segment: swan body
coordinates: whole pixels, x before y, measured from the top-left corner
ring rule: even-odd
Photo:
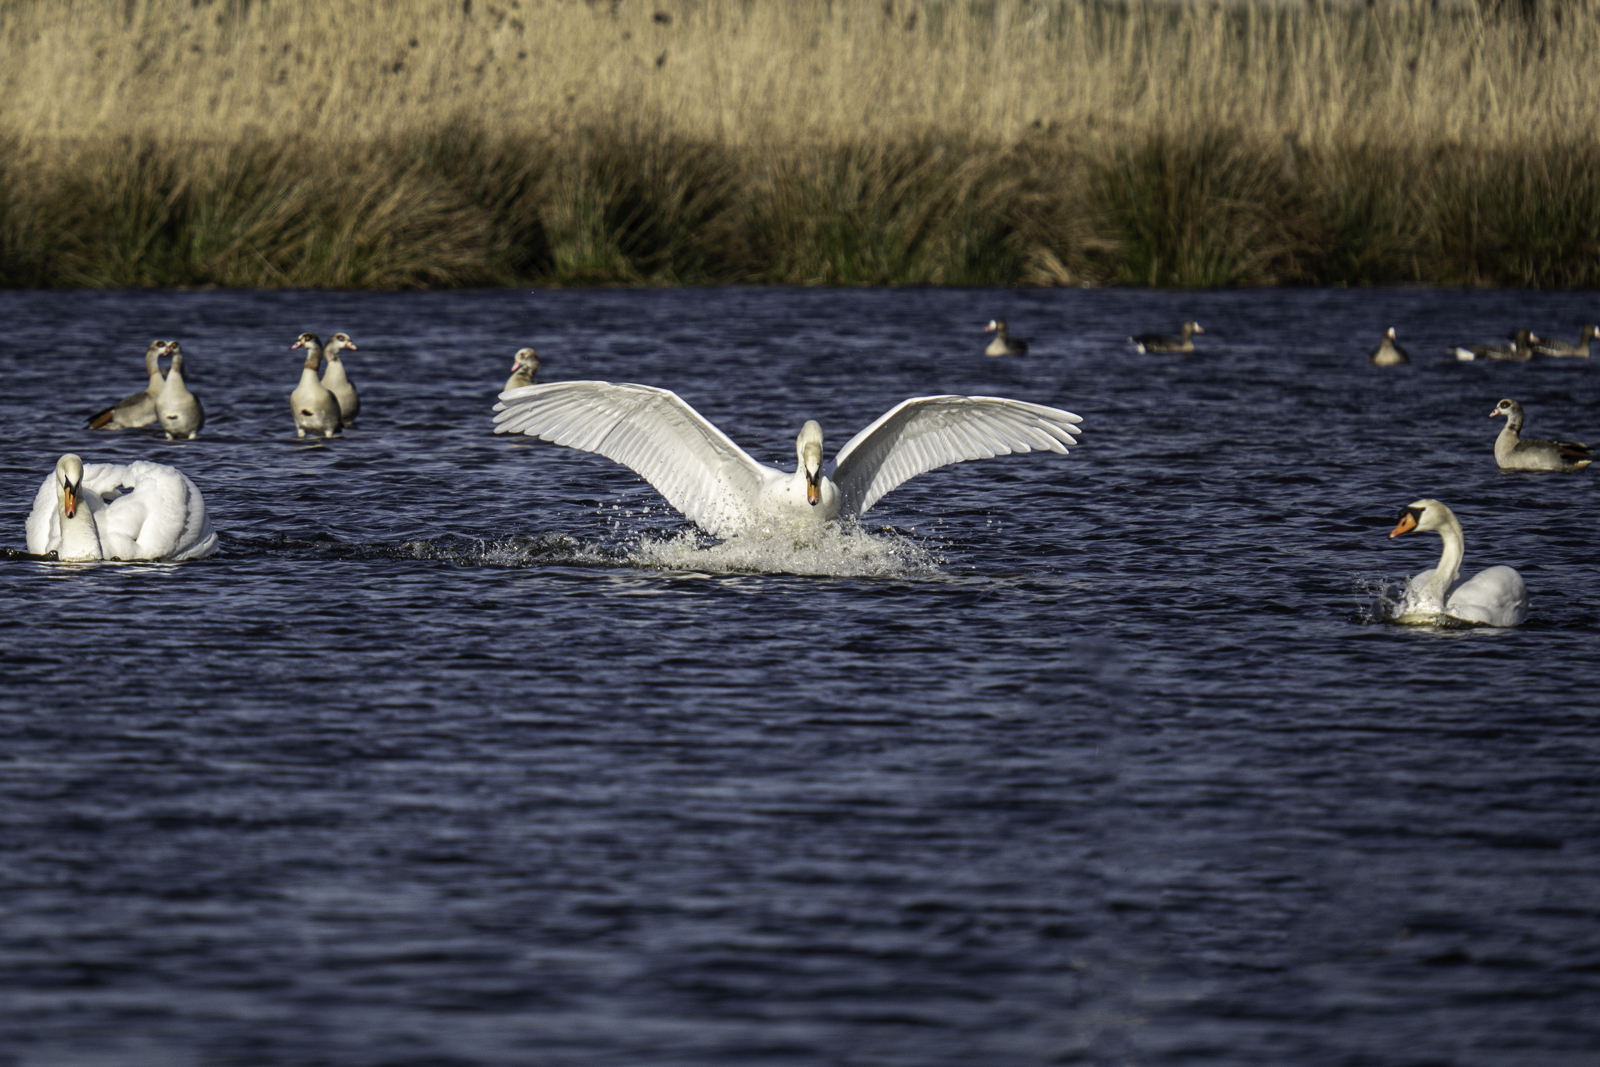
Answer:
[[[1496,343],[1468,346],[1457,346],[1452,349],[1459,361],[1473,361],[1479,359],[1488,359],[1504,361],[1526,361],[1532,358],[1533,347],[1539,340],[1529,329],[1517,330],[1508,343]]]
[[[159,358],[166,350],[169,343],[154,339],[147,347],[145,358],[148,384],[146,388],[89,417],[88,426],[93,429],[125,429],[145,426],[157,421],[156,401],[164,385],[164,378],[159,365]]]
[[[1573,472],[1589,466],[1592,461],[1590,447],[1578,442],[1532,439],[1524,440],[1519,436],[1524,420],[1523,408],[1517,401],[1503,398],[1489,414],[1491,418],[1504,415],[1507,421],[1494,443],[1494,453],[1499,468],[1509,470],[1535,470]]]
[[[290,397],[291,407],[298,437],[304,437],[308,431],[326,438],[340,432],[342,424],[338,399],[318,380],[317,371],[323,357],[323,345],[315,334],[304,331],[290,349],[303,348],[307,350],[300,380]]]
[[[823,474],[823,436],[819,423],[807,421],[796,441],[797,469],[792,473],[758,463],[677,395],[667,390],[636,384],[579,381],[532,385],[502,393],[495,410],[496,433],[520,433],[604,456],[631,468],[659,491],[671,505],[712,536],[724,537],[773,524],[812,524],[861,516],[889,491],[918,474],[953,463],[1037,449],[1064,454],[1078,433],[1079,416],[1047,406],[994,397],[934,396],[904,400],[846,443],[837,455],[832,478]]]
[[[1179,336],[1150,333],[1129,337],[1128,341],[1141,353],[1176,353],[1189,354],[1194,352],[1193,334],[1206,332],[1196,321],[1186,321],[1181,326]]]
[[[540,359],[535,349],[528,347],[519,350],[515,353],[512,368],[513,373],[508,379],[503,392],[532,384],[540,368]]]
[[[201,494],[187,476],[169,466],[141,460],[130,464],[84,464],[76,454],[63,455],[51,475],[42,482],[25,525],[27,552],[38,556],[53,552],[63,561],[114,559],[186,560],[202,558],[216,552],[217,538],[211,526]]]
[[[326,368],[321,379],[322,386],[333,394],[339,406],[341,425],[350,427],[359,413],[360,401],[357,391],[348,378],[340,354],[343,349],[358,350],[357,346],[346,332],[338,332],[330,338],[323,350]]]
[[[168,440],[194,439],[204,424],[204,411],[197,397],[187,389],[182,373],[183,356],[179,342],[173,340],[168,347],[171,357],[171,365],[156,403],[156,408],[159,424],[166,434]]]
[[[1556,338],[1546,338],[1533,345],[1533,354],[1542,357],[1577,357],[1586,358],[1590,356],[1591,343],[1600,332],[1600,326],[1592,324],[1583,326],[1579,342],[1575,345]]]
[[[1495,566],[1482,571],[1465,581],[1459,580],[1459,571],[1464,552],[1462,529],[1453,511],[1435,499],[1420,499],[1406,506],[1389,536],[1391,540],[1414,530],[1440,533],[1443,548],[1438,565],[1408,580],[1401,609],[1392,621],[1405,624],[1437,623],[1443,618],[1497,627],[1514,627],[1525,620],[1530,600],[1521,574],[1509,566]]]
[[[985,327],[985,332],[992,332],[996,334],[985,350],[985,355],[993,357],[1008,355],[1024,355],[1028,352],[1029,344],[1027,340],[1011,338],[1006,320],[1002,319],[994,319]]]
[[[1388,327],[1379,345],[1372,350],[1368,361],[1376,365],[1385,366],[1403,364],[1409,362],[1409,354],[1396,342],[1396,332],[1394,327]]]

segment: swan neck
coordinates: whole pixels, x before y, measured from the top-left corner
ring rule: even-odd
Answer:
[[[58,559],[69,560],[102,559],[104,555],[97,526],[91,509],[82,492],[77,491],[77,505],[73,517],[69,518],[66,513],[66,494],[74,491],[63,487],[58,497],[58,517],[60,524],[60,541],[56,550]]]
[[[1464,554],[1464,540],[1461,526],[1453,514],[1448,514],[1445,521],[1438,530],[1442,544],[1442,552],[1430,588],[1443,603],[1444,593],[1456,582]]]

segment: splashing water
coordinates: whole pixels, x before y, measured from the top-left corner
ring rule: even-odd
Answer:
[[[662,540],[642,535],[628,559],[636,567],[711,573],[773,573],[843,577],[892,577],[925,576],[939,573],[940,556],[904,535],[891,532],[870,533],[855,526],[830,523],[818,526],[748,532],[719,543],[708,544],[692,529]]]

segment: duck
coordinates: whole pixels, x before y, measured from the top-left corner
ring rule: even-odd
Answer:
[[[357,346],[347,333],[339,332],[332,336],[323,349],[326,366],[321,381],[322,386],[333,394],[339,405],[341,425],[347,427],[352,426],[360,408],[359,395],[347,376],[340,354],[343,349],[358,350]]]
[[[1464,581],[1457,580],[1465,547],[1460,522],[1450,509],[1435,499],[1423,498],[1405,506],[1388,538],[1392,540],[1413,531],[1436,532],[1441,536],[1442,551],[1438,566],[1417,574],[1407,582],[1402,603],[1391,621],[1404,624],[1437,623],[1443,618],[1495,627],[1515,627],[1526,619],[1530,600],[1522,575],[1509,566],[1493,566]]]
[[[1409,356],[1405,349],[1398,345],[1396,338],[1396,330],[1392,326],[1386,329],[1383,339],[1370,353],[1368,361],[1374,364],[1385,366],[1403,364],[1409,362]]]
[[[1498,466],[1504,470],[1533,470],[1575,472],[1589,466],[1592,461],[1590,447],[1578,442],[1547,440],[1522,440],[1520,434],[1524,421],[1524,408],[1513,399],[1502,399],[1490,413],[1491,418],[1504,415],[1507,421],[1494,443],[1494,453]]]
[[[1528,329],[1519,329],[1513,335],[1509,343],[1496,343],[1468,346],[1457,346],[1452,349],[1459,361],[1472,361],[1478,359],[1488,359],[1506,361],[1526,361],[1532,358],[1532,346],[1540,340]]]
[[[1590,325],[1583,326],[1579,342],[1575,345],[1556,338],[1548,338],[1539,341],[1532,346],[1532,351],[1535,356],[1548,357],[1589,357],[1591,343],[1600,332],[1600,325]]]
[[[300,380],[290,397],[291,407],[298,437],[304,438],[309,431],[327,438],[339,433],[342,425],[338,400],[318,379],[317,372],[323,356],[323,346],[317,335],[304,331],[291,346],[291,350],[303,348],[307,351]]]
[[[180,342],[172,341],[167,349],[171,356],[171,364],[156,403],[159,425],[165,432],[168,440],[194,439],[204,424],[205,416],[200,400],[187,389],[182,373],[183,357]]]
[[[1141,353],[1175,353],[1190,354],[1196,350],[1192,339],[1194,333],[1205,333],[1204,329],[1195,321],[1185,321],[1180,328],[1180,336],[1176,336],[1150,333],[1129,337],[1128,341]]]
[[[630,468],[659,491],[669,504],[711,536],[721,538],[780,527],[810,526],[862,516],[884,495],[914,476],[953,463],[1035,450],[1066,454],[1079,432],[1080,417],[1065,410],[1006,398],[947,395],[907,398],[850,439],[837,454],[831,479],[823,473],[823,432],[817,420],[806,420],[795,442],[797,466],[792,473],[757,462],[676,394],[666,389],[631,383],[576,381],[530,385],[503,396],[494,409],[495,433],[518,433],[603,456]]]
[[[88,428],[117,430],[147,426],[157,421],[156,401],[164,384],[164,377],[158,361],[167,350],[168,341],[152,340],[147,347],[145,361],[148,380],[147,387],[90,416],[87,421]]]
[[[1007,355],[1025,355],[1030,348],[1027,340],[1011,338],[1006,320],[1002,319],[992,319],[986,327],[984,333],[993,332],[995,336],[984,351],[987,356],[995,357]]]
[[[508,379],[502,392],[532,384],[540,368],[541,362],[536,350],[526,346],[515,353],[512,369],[513,373]]]
[[[186,475],[170,466],[143,460],[125,464],[85,464],[77,454],[61,455],[53,471],[41,484],[25,526],[27,552],[40,556],[53,553],[59,561],[120,560],[193,560],[214,554],[218,544],[200,491]]]

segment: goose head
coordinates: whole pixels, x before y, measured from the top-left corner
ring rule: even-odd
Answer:
[[[540,366],[540,359],[535,349],[526,346],[515,353],[512,369],[513,372],[526,369],[530,375],[536,374]]]
[[[1520,428],[1524,420],[1524,414],[1521,404],[1509,398],[1500,400],[1493,410],[1489,413],[1489,417],[1493,418],[1501,415],[1505,415],[1510,426],[1514,428]]]
[[[1008,336],[1008,327],[1005,319],[992,319],[985,328],[983,332],[988,333],[992,332],[997,334],[997,336],[1004,337]]]
[[[819,503],[822,461],[823,433],[819,423],[814,420],[808,420],[803,426],[797,440],[797,454],[800,469],[804,472],[807,483],[807,502],[814,507]]]
[[[1188,337],[1195,333],[1205,333],[1204,329],[1196,321],[1187,321],[1182,324],[1181,329],[1184,336]]]
[[[1414,501],[1403,508],[1396,525],[1389,535],[1389,539],[1394,539],[1412,531],[1437,532],[1447,527],[1454,515],[1445,505],[1431,498],[1425,498]]]
[[[166,351],[171,360],[171,366],[169,371],[177,371],[181,374],[183,360],[183,356],[180,343],[176,340],[166,343]]]
[[[67,519],[75,518],[78,500],[84,474],[82,460],[75,454],[65,454],[58,460],[55,473],[62,512]]]
[[[1395,328],[1391,326],[1385,330],[1384,337],[1388,342],[1393,342],[1397,341]]]
[[[339,353],[342,349],[358,350],[358,346],[353,341],[348,334],[341,331],[331,336],[323,350],[325,358],[330,362],[339,362],[340,358]]]
[[[307,349],[307,354],[305,362],[306,367],[313,370],[317,369],[320,364],[323,352],[323,346],[319,337],[312,332],[303,332],[297,338],[296,342],[290,346],[291,350],[298,349],[303,347]]]

